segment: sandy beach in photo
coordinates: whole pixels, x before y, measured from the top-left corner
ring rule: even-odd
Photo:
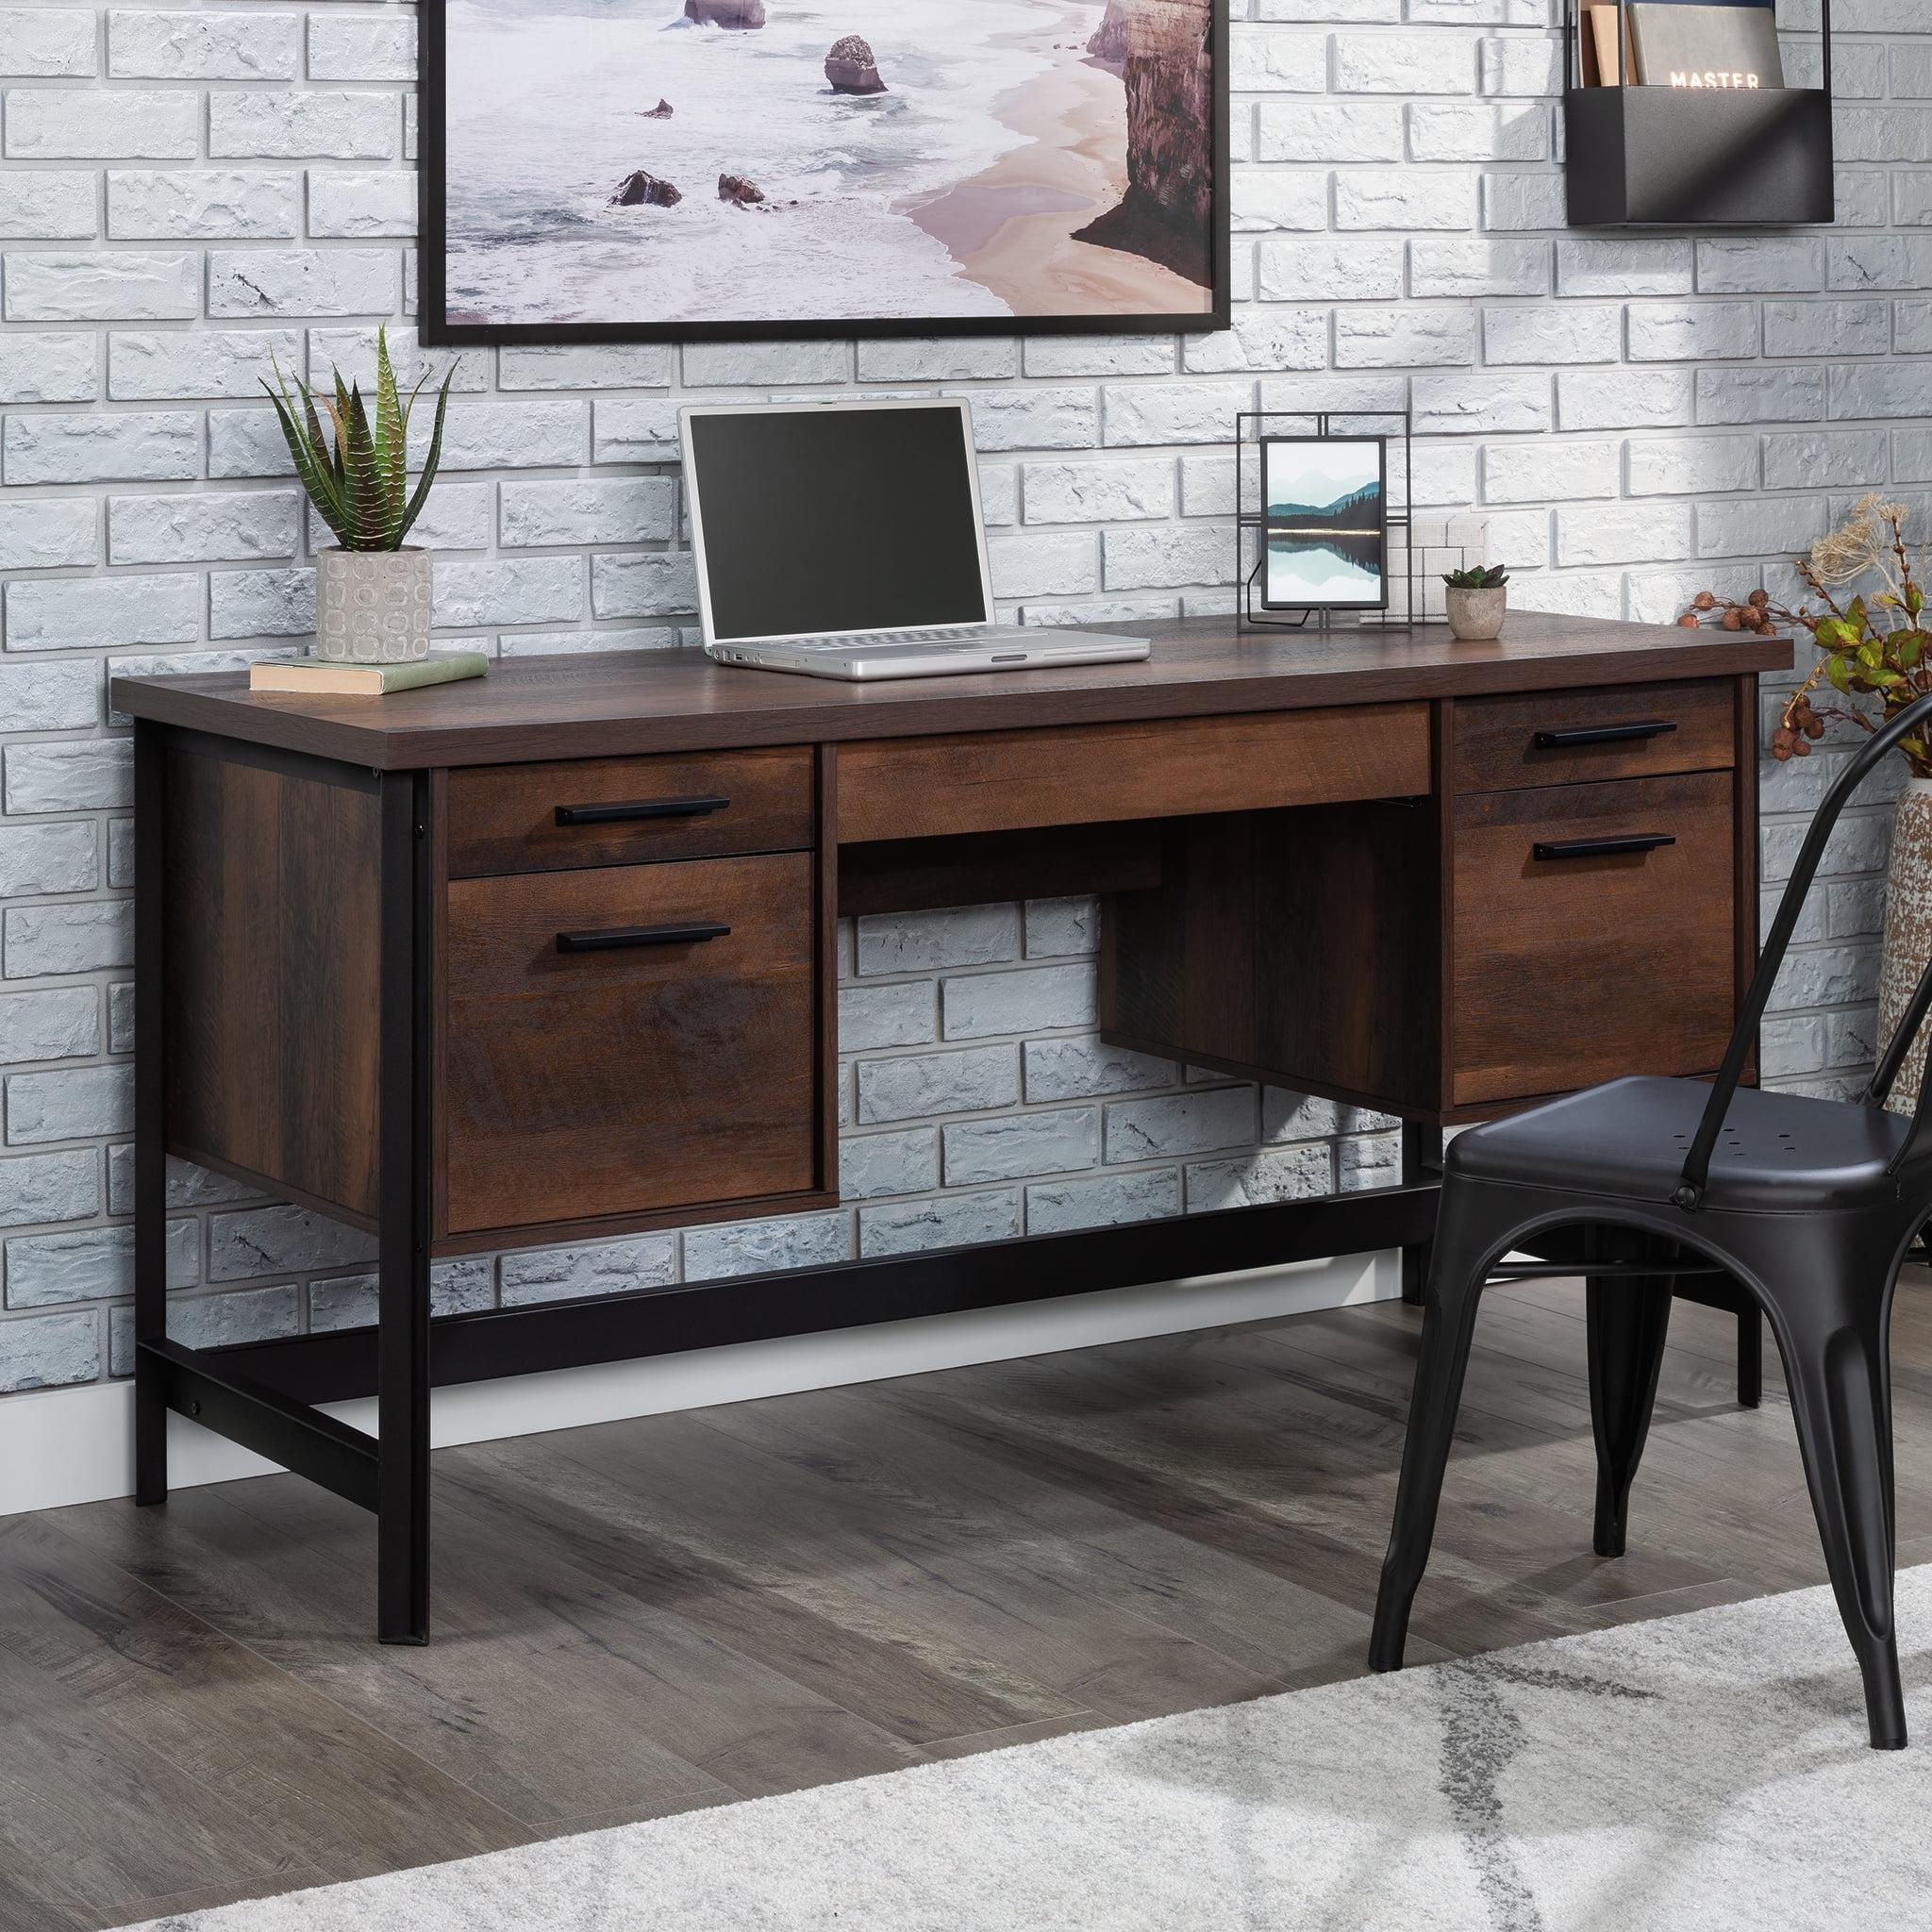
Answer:
[[[1083,51],[1100,17],[1090,5],[1068,8],[1055,32],[1056,64],[992,104],[997,120],[1024,140],[975,176],[904,209],[920,228],[948,248],[965,275],[1005,302],[1016,315],[1078,312],[1174,314],[1209,307],[1209,291],[1141,256],[1075,240],[1074,232],[1121,201],[1126,186],[1126,98],[1119,74]]]

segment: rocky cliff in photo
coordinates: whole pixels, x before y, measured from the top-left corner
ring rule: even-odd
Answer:
[[[1108,0],[1102,21],[1087,43],[1087,51],[1103,63],[1118,67],[1125,61],[1127,21],[1130,0]]]
[[[1215,93],[1212,51],[1212,0],[1110,0],[1109,16],[1124,15],[1124,55],[1123,75],[1126,92],[1128,184],[1121,204],[1077,232],[1078,239],[1144,256],[1206,287],[1213,282]]]

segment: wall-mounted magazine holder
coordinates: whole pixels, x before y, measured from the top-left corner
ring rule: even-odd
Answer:
[[[1567,218],[1571,227],[1673,227],[1828,225],[1835,219],[1832,126],[1830,0],[1821,0],[1820,88],[1716,88],[1634,84],[1623,61],[1618,82],[1584,86],[1586,74],[1596,67],[1593,46],[1585,47],[1584,0],[1564,0],[1564,95]],[[1625,0],[1589,0],[1591,5],[1624,5]]]

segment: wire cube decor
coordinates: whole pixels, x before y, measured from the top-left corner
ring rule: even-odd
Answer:
[[[1447,513],[1419,516],[1414,511],[1410,414],[1406,410],[1241,411],[1237,416],[1236,458],[1240,589],[1237,620],[1242,627],[1324,632],[1342,628],[1404,629],[1446,620],[1441,575],[1483,559],[1484,533],[1475,519]],[[1311,424],[1315,439],[1379,438],[1386,446],[1383,577],[1387,592],[1386,608],[1308,608],[1297,610],[1268,608],[1259,600],[1267,563],[1266,532],[1270,525],[1262,469],[1261,444],[1281,436],[1306,437]],[[1399,475],[1399,502],[1392,488]]]

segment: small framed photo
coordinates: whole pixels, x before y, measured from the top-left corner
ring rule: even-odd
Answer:
[[[1278,609],[1387,609],[1389,598],[1387,570],[1386,437],[1264,437],[1260,442],[1263,511],[1262,608]]]

